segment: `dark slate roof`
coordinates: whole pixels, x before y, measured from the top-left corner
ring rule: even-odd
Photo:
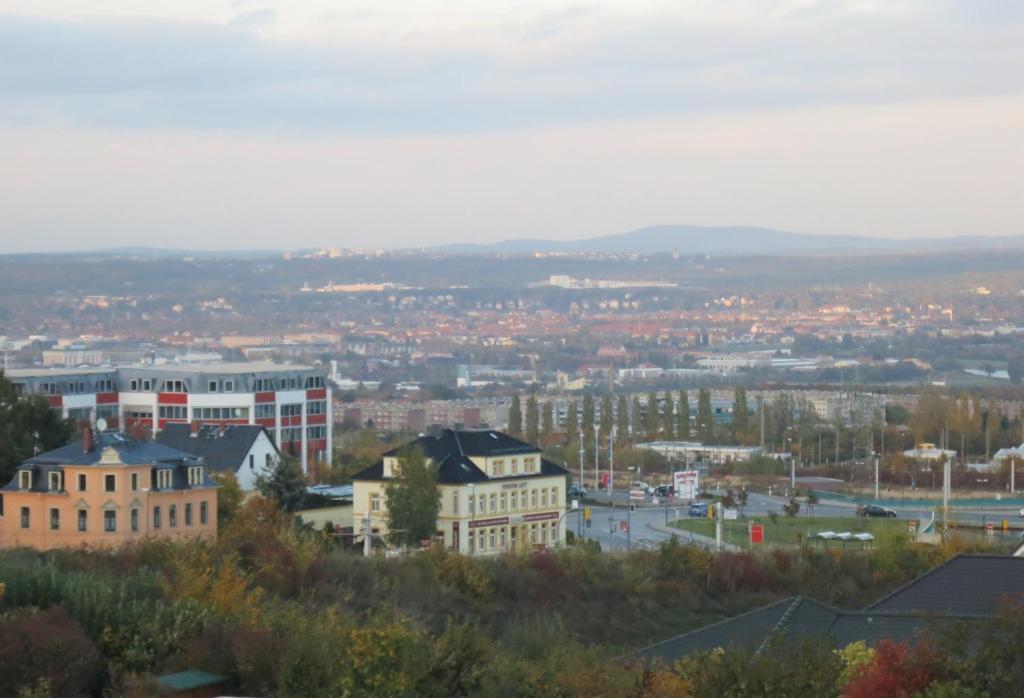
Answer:
[[[472,430],[458,431],[446,429],[435,436],[423,436],[401,447],[387,452],[385,456],[398,456],[405,448],[418,448],[438,466],[438,480],[439,484],[456,485],[483,482],[492,479],[518,479],[567,475],[567,470],[541,457],[541,468],[539,473],[510,475],[503,478],[490,478],[471,460],[470,456],[489,456],[541,454],[541,449],[497,431],[489,430]],[[352,476],[354,481],[383,481],[383,461]]]
[[[228,680],[226,676],[198,670],[189,670],[180,672],[159,676],[156,681],[171,692],[184,692],[210,686],[217,686]]]
[[[194,435],[190,424],[168,424],[156,437],[156,442],[165,446],[190,453],[202,458],[207,467],[215,471],[235,471],[242,465],[252,446],[261,433],[266,432],[265,427],[258,425],[232,425],[222,428],[218,425],[203,425]]]
[[[858,640],[871,644],[886,638],[898,641],[911,639],[930,627],[940,628],[956,623],[979,623],[996,616],[1003,602],[1024,600],[1024,558],[976,555],[958,555],[915,579],[861,611],[842,611],[803,597],[793,597],[661,642],[641,650],[634,655],[634,659],[674,661],[688,654],[723,647],[747,646],[759,649],[782,638],[787,641],[825,635],[835,647],[843,647]]]
[[[437,460],[443,456],[456,453],[468,456],[492,456],[540,453],[542,449],[496,430],[458,430],[444,429],[436,435],[421,436],[412,442],[384,454],[390,456],[396,455],[403,449],[409,447],[419,448],[427,457]]]
[[[84,450],[82,441],[77,441],[54,450],[34,456],[24,461],[22,465],[93,465],[99,462],[103,451],[108,447],[112,448],[116,451],[121,462],[128,465],[136,465],[160,462],[172,462],[195,458],[191,453],[179,450],[148,440],[136,440],[127,435],[119,433],[103,433],[94,436],[94,447],[89,451]]]
[[[892,613],[868,611],[844,611],[798,595],[732,618],[669,639],[640,650],[630,657],[630,661],[647,662],[657,660],[672,663],[689,654],[708,651],[718,648],[747,648],[754,651],[791,646],[802,641],[822,641],[837,649],[860,640],[871,646],[886,638],[896,641],[911,640],[928,630],[957,623],[979,623],[988,619],[981,616],[937,616],[915,612]]]
[[[172,489],[189,489],[187,469],[188,465],[202,464],[201,460],[192,454],[174,449],[151,441],[137,440],[120,433],[103,433],[94,436],[94,447],[89,451],[84,450],[82,441],[77,441],[57,449],[31,457],[20,464],[12,479],[0,489],[8,491],[20,491],[18,472],[27,468],[33,471],[32,492],[49,492],[48,472],[61,471],[65,465],[85,466],[98,465],[106,448],[112,448],[118,455],[119,460],[126,465],[149,465],[173,468]],[[215,483],[209,478],[209,470],[205,469],[203,487],[216,487]],[[148,485],[155,488],[155,482]]]
[[[674,661],[690,653],[708,651],[720,647],[726,648],[748,646],[759,646],[778,624],[799,597],[792,597],[660,642],[643,649],[634,655],[634,659],[647,660],[659,658],[668,661]]]
[[[868,607],[867,611],[898,612],[917,612],[954,615],[995,615],[1002,603],[1011,599],[1024,600],[1024,558],[974,555],[958,555],[927,572]]]

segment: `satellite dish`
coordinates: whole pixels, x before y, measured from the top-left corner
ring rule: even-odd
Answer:
[[[106,431],[108,426],[106,420],[103,418],[99,418],[96,422],[97,431],[102,433]]]

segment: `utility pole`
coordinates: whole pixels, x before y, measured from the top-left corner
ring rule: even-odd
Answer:
[[[609,435],[609,496],[610,500],[614,489],[614,448],[615,426],[613,425]]]
[[[715,518],[715,537],[716,551],[722,551],[722,546],[723,533],[722,526],[722,513],[720,504],[714,504]]]
[[[880,458],[877,454],[875,457],[875,500],[879,500],[879,466]]]
[[[765,420],[764,399],[763,395],[759,397],[760,427],[760,444],[761,454],[764,455],[765,439]]]
[[[579,454],[580,476],[579,482],[581,489],[584,485],[584,437],[581,429],[579,432]],[[595,496],[596,494],[596,486],[595,488]]]
[[[372,533],[371,524],[371,519],[369,514],[363,518],[364,538],[363,551],[364,557],[369,557],[371,554],[372,543],[371,538]]]
[[[595,479],[599,478],[599,458],[600,454],[599,441],[599,430],[594,428],[595,448]]]

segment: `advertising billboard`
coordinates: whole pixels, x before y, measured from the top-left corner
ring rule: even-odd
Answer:
[[[691,500],[695,499],[699,491],[699,476],[697,470],[686,470],[682,471],[678,471],[673,474],[675,493],[677,500]]]

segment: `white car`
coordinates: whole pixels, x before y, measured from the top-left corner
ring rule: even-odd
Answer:
[[[632,481],[629,486],[630,490],[638,490],[643,491],[645,495],[651,493],[653,489],[648,483],[641,481]]]

